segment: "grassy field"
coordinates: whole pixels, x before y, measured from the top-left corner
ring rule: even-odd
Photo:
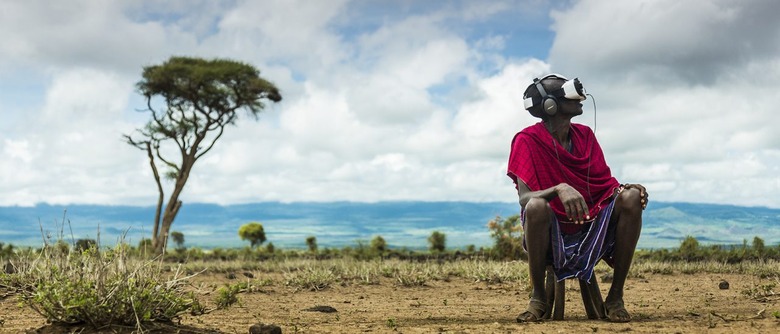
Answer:
[[[775,249],[767,247],[701,247],[689,240],[676,250],[638,251],[626,287],[626,305],[634,320],[627,325],[588,320],[579,300],[578,284],[568,282],[566,321],[548,321],[536,324],[516,324],[514,318],[526,307],[530,290],[527,266],[523,260],[510,261],[491,250],[470,250],[466,252],[410,252],[363,249],[300,251],[230,249],[213,252],[180,249],[158,258],[143,256],[139,249],[120,244],[112,248],[75,247],[59,242],[37,249],[16,249],[1,256],[0,263],[6,264],[0,275],[0,333],[40,332],[53,333],[132,333],[136,332],[223,333],[247,333],[251,325],[261,323],[278,325],[286,333],[402,332],[409,333],[448,332],[557,332],[561,331],[704,332],[765,332],[780,329],[777,287],[780,282],[780,263],[774,257]],[[604,296],[610,284],[603,281],[612,269],[600,262],[595,271]]]

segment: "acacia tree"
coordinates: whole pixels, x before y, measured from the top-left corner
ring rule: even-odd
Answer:
[[[435,252],[443,252],[446,247],[446,236],[444,233],[437,231],[433,231],[431,235],[428,237],[429,249]]]
[[[251,248],[253,248],[260,245],[267,240],[262,223],[255,222],[251,222],[241,226],[239,229],[238,234],[241,239],[250,241]]]
[[[124,135],[127,143],[140,149],[147,153],[159,195],[157,203],[151,241],[156,254],[160,254],[164,251],[170,228],[182,205],[180,197],[196,161],[212,149],[228,125],[235,125],[239,110],[243,110],[256,119],[265,106],[263,100],[278,102],[282,97],[274,85],[261,77],[259,70],[251,65],[227,59],[204,60],[200,58],[172,57],[162,64],[144,67],[141,81],[137,83],[137,90],[146,98],[146,109],[141,111],[150,113],[151,118],[144,127],[129,135]],[[164,168],[164,176],[173,182],[173,188],[163,210],[165,193],[158,166]]]
[[[317,249],[318,249],[317,240],[315,236],[310,236],[306,238],[306,243],[308,248],[310,252],[315,253],[316,253]]]
[[[370,245],[372,250],[377,253],[381,255],[387,250],[387,244],[384,238],[378,235],[371,240]]]
[[[185,237],[183,233],[178,231],[174,231],[170,233],[170,236],[173,240],[177,247],[177,249],[184,249]]]

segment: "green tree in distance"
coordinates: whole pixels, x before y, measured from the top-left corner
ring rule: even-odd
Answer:
[[[76,249],[80,251],[84,251],[94,247],[97,247],[97,243],[96,240],[92,239],[78,239],[75,244]],[[0,249],[2,245],[0,242]]]
[[[495,243],[493,249],[496,256],[501,259],[516,260],[524,257],[522,245],[523,236],[522,223],[519,215],[513,215],[504,219],[498,216],[488,222],[488,228]]]
[[[262,245],[266,240],[266,236],[264,230],[263,225],[257,222],[252,222],[242,225],[239,229],[238,234],[242,240],[248,240],[252,248]]]
[[[752,245],[753,250],[759,258],[763,258],[764,255],[766,251],[765,244],[763,239],[757,236],[755,236],[753,240]]]
[[[173,241],[176,245],[177,249],[184,249],[184,246],[185,238],[183,233],[178,231],[174,231],[170,233],[170,235]]]
[[[151,118],[145,126],[128,135],[124,135],[127,143],[146,152],[159,193],[152,232],[152,246],[157,254],[162,254],[172,224],[182,205],[180,197],[196,161],[212,149],[228,125],[234,125],[238,117],[238,111],[243,110],[256,119],[265,106],[263,100],[279,102],[282,98],[277,88],[270,82],[261,77],[258,69],[251,65],[227,59],[208,60],[188,57],[172,57],[162,64],[144,67],[141,81],[137,83],[137,89],[146,100],[146,109],[141,111],[150,113]],[[158,164],[164,169],[164,176],[173,182],[173,188],[163,211],[164,191]]]
[[[684,238],[679,248],[679,252],[682,258],[686,260],[690,261],[695,259],[698,253],[699,249],[699,245],[698,240],[694,237],[689,235]]]
[[[317,250],[318,249],[317,240],[315,236],[310,236],[306,238],[306,243],[308,248],[310,252],[315,253]]]
[[[431,251],[438,252],[443,252],[446,247],[446,236],[443,232],[435,231],[428,237],[429,248]]]
[[[370,245],[371,249],[375,252],[381,255],[382,254],[387,250],[387,244],[384,238],[378,235],[371,240]]]

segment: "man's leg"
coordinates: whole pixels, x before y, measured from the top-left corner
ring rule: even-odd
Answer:
[[[640,234],[642,225],[642,205],[640,201],[640,191],[635,188],[629,188],[622,191],[617,197],[612,218],[612,223],[616,223],[614,256],[614,273],[612,285],[605,300],[605,304],[609,321],[622,322],[630,321],[630,316],[623,306],[623,296],[624,286]]]
[[[525,238],[528,255],[529,273],[533,289],[532,296],[528,309],[517,317],[517,322],[535,321],[540,319],[544,312],[544,308],[546,299],[545,288],[545,282],[547,259],[550,248],[550,224],[552,212],[547,201],[540,198],[533,198],[525,205]]]

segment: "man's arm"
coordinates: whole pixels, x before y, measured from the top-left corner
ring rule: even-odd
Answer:
[[[557,197],[561,200],[567,215],[573,223],[581,224],[590,219],[587,205],[583,196],[571,186],[565,183],[561,183],[555,186],[545,189],[537,191],[531,191],[523,181],[518,179],[516,180],[520,206],[525,209],[526,204],[533,198],[541,198],[549,202]]]

